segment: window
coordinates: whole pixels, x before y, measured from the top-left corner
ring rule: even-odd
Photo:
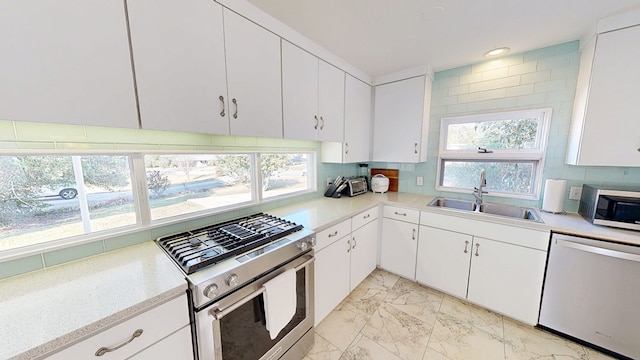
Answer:
[[[23,156],[0,156],[0,238],[0,250],[35,244],[48,241],[136,224],[136,215],[133,200],[130,165],[130,157],[121,155],[85,155],[71,156],[49,155],[25,155]]]
[[[145,155],[144,159],[151,220],[157,220],[215,209],[221,209],[258,202],[260,198],[265,200],[314,190],[315,184],[307,174],[310,169],[311,154],[299,153],[270,153],[266,154],[250,153],[241,154],[168,154],[164,155],[150,154]],[[259,171],[261,183],[257,181]]]
[[[314,177],[307,174],[311,168],[309,164],[311,157],[309,154],[261,154],[260,159],[260,163],[262,178],[262,182],[263,198],[266,199],[289,194],[313,188],[313,183],[309,180]]]
[[[249,202],[253,199],[251,189],[252,182],[251,169],[251,156],[247,154],[180,154],[178,155],[145,155],[144,158],[150,209],[152,220],[161,219],[205,210],[225,207]]]
[[[439,177],[438,190],[448,191],[469,192],[478,186],[480,170],[485,169],[487,182],[486,189],[491,195],[534,199],[538,197],[541,181],[545,149],[548,132],[551,109],[533,110],[443,118],[441,122],[441,132],[438,171]]]
[[[73,241],[83,241],[99,232],[104,236],[106,231],[120,231],[127,227],[135,229],[151,225],[151,221],[177,221],[203,214],[259,204],[261,202],[315,191],[315,155],[311,153],[247,153],[118,154],[110,155],[99,154],[63,155],[56,154],[0,156],[0,251],[14,249],[74,237]]]

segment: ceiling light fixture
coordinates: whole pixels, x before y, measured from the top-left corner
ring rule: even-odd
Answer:
[[[496,48],[489,51],[484,54],[484,57],[487,58],[491,58],[501,56],[507,54],[510,50],[510,48],[508,47],[499,47],[501,48]]]

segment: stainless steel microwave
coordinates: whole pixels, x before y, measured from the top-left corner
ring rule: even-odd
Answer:
[[[635,187],[615,186],[603,186],[583,184],[580,203],[578,213],[590,222],[594,224],[633,230],[640,230],[640,188]]]

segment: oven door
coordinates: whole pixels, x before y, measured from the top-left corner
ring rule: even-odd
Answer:
[[[199,359],[206,360],[245,359],[249,360],[264,359],[301,359],[313,344],[313,287],[313,251],[282,266],[196,313],[196,331]],[[296,312],[291,320],[279,334],[276,339],[272,340],[266,327],[264,311],[263,284],[291,268],[296,268],[296,283],[297,301]]]

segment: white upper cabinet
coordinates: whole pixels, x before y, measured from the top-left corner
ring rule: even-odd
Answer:
[[[344,163],[365,162],[369,161],[370,150],[372,98],[372,87],[369,85],[349,75],[346,80],[345,95],[345,112]]]
[[[342,141],[343,135],[344,113],[344,91],[345,73],[337,68],[319,59],[315,56],[286,41],[282,41],[282,69],[284,134],[285,138],[295,139],[329,141]]]
[[[640,122],[636,118],[640,112],[640,73],[637,69],[637,65],[640,61],[640,47],[633,45],[640,42],[640,25],[597,35],[596,39],[583,49],[573,114],[566,163],[573,165],[596,166],[640,166]]]
[[[167,130],[225,134],[229,134],[229,122],[224,50],[224,38],[222,18],[222,6],[212,1],[204,0],[181,1],[177,0],[128,0],[128,11],[142,127],[146,129]]]
[[[345,91],[344,128],[344,140],[340,142],[322,142],[321,162],[342,163],[368,162],[370,158],[370,152],[372,97],[372,87],[350,75],[346,75]]]
[[[281,53],[279,37],[250,21],[231,11],[223,9],[227,73],[230,126],[230,134],[237,135],[282,138],[283,134],[282,110],[281,71]]]
[[[429,113],[431,90],[431,81],[428,76],[424,75],[375,86],[373,161],[417,163],[426,161],[427,149],[427,138],[429,123]]]
[[[124,8],[122,1],[100,0],[88,1],[82,0],[39,1],[4,0],[0,2],[0,98],[0,119],[22,121],[30,121],[139,128]]]

